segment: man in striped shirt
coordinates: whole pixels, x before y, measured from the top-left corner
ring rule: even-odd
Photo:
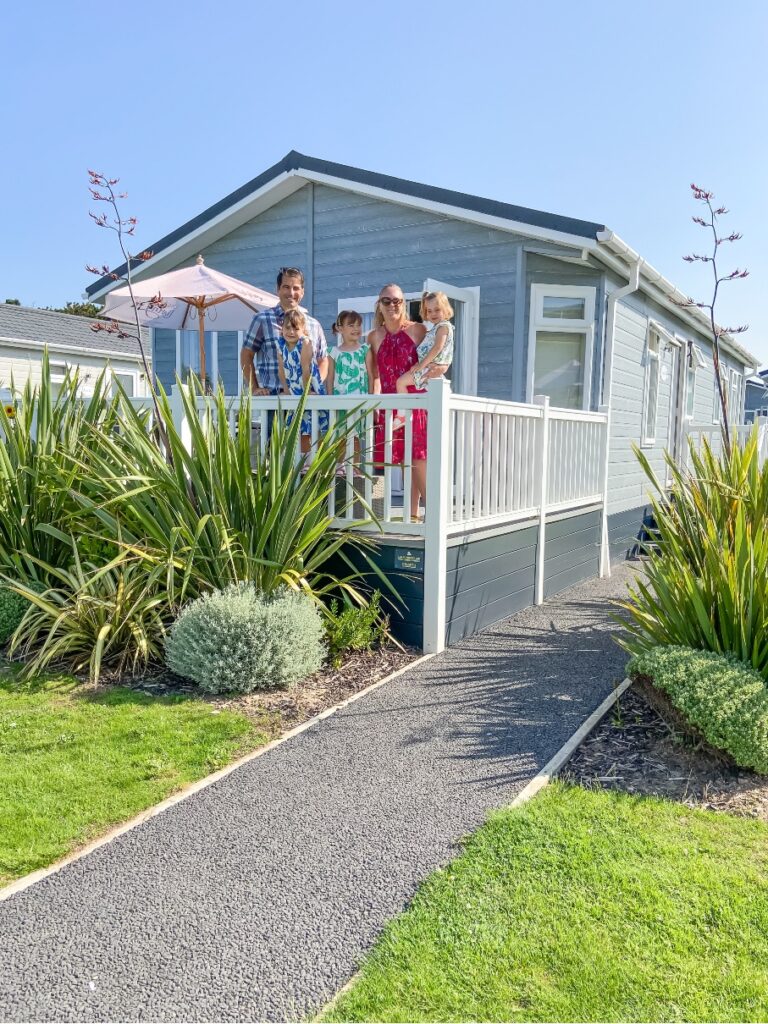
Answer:
[[[278,305],[263,311],[254,317],[246,334],[241,352],[241,366],[245,383],[249,385],[254,395],[277,395],[280,390],[277,344],[285,313],[298,308],[304,293],[304,276],[300,268],[282,267],[277,276],[277,291],[280,301]],[[313,346],[315,357],[322,379],[326,379],[328,367],[328,353],[326,339],[320,323],[310,316],[306,316],[308,334]]]

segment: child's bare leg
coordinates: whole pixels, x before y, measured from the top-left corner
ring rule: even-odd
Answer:
[[[412,371],[407,371],[398,378],[396,385],[396,390],[398,394],[404,395],[408,393],[408,386],[414,386],[415,380]]]

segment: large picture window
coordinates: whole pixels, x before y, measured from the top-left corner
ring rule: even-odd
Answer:
[[[538,394],[548,395],[552,405],[556,407],[588,410],[590,406],[592,361],[594,334],[595,289],[591,287],[532,284],[528,366],[528,401]]]

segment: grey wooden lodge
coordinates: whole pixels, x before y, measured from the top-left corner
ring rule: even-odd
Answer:
[[[155,255],[135,273],[149,277],[186,265],[201,251],[210,267],[273,291],[277,267],[301,266],[307,279],[303,303],[327,330],[340,309],[358,309],[369,327],[379,288],[395,280],[414,304],[426,286],[446,290],[456,311],[456,357],[451,374],[452,393],[506,403],[533,403],[534,396],[548,395],[551,407],[581,415],[602,412],[606,446],[589,456],[600,462],[601,500],[591,506],[562,500],[540,515],[506,521],[498,515],[464,525],[458,519],[445,531],[442,568],[445,608],[437,624],[448,643],[535,601],[586,578],[609,570],[608,559],[624,558],[635,544],[647,504],[645,478],[631,449],[638,444],[663,480],[665,448],[681,459],[687,427],[718,422],[707,320],[696,309],[681,309],[682,294],[605,225],[516,206],[291,153],[283,160],[149,247]],[[409,607],[401,630],[405,639],[420,642],[426,593],[414,553],[425,544],[416,533],[384,536],[381,562],[394,574],[404,559],[411,567],[402,588]],[[153,330],[153,369],[167,389],[198,360],[196,332]],[[213,330],[206,337],[208,367],[230,395],[240,392],[240,334]],[[743,422],[745,381],[758,361],[733,338],[722,337],[722,354],[732,422]],[[556,457],[557,474],[564,474],[573,457],[566,432]],[[87,288],[89,299],[100,301],[113,283],[103,278]],[[509,447],[510,488],[515,454],[523,449]],[[449,413],[457,425],[462,414],[458,406]],[[454,481],[452,503],[462,480]]]

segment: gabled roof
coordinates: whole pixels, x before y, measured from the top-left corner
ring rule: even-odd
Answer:
[[[194,255],[207,245],[255,217],[310,181],[361,193],[506,231],[573,247],[596,258],[619,274],[628,277],[632,264],[641,262],[640,288],[707,336],[710,332],[709,321],[700,309],[680,307],[687,297],[609,229],[601,224],[518,206],[319,159],[291,151],[279,162],[178,228],[145,248],[154,254],[148,261],[136,264],[135,273],[140,276],[161,272]],[[86,288],[86,297],[99,302],[117,283],[110,277],[103,277]],[[748,365],[757,365],[756,357],[729,336],[723,335],[722,342]],[[124,265],[114,271],[122,277],[126,269]]]
[[[291,151],[279,162],[181,226],[145,248],[157,257],[203,227],[240,208],[242,204],[262,193],[265,188],[278,185],[290,175],[309,180],[335,179],[337,183],[357,184],[392,194],[393,198],[400,196],[467,211],[540,229],[540,237],[550,237],[554,234],[593,240],[603,225],[518,206],[319,159]],[[89,297],[100,296],[115,284],[111,277],[103,277],[86,288]],[[122,276],[126,269],[124,264],[115,271]]]
[[[116,335],[91,330],[94,319],[47,310],[0,303],[0,344],[4,341],[30,343],[35,347],[46,344],[53,348],[62,348],[96,355],[136,359],[140,357],[139,345],[134,338],[120,338]],[[145,331],[144,336],[148,352],[149,346],[149,334]]]

